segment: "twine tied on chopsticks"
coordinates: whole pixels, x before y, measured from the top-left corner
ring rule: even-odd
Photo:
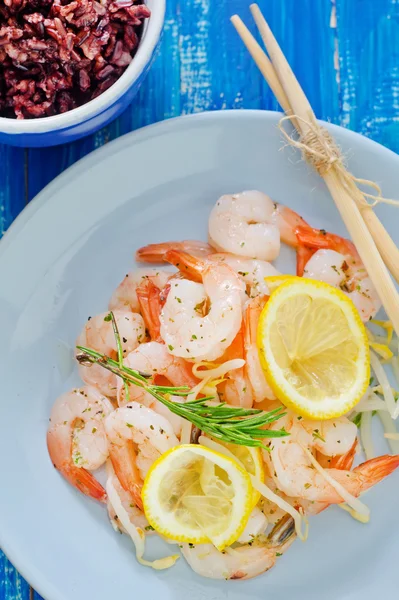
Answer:
[[[377,204],[382,203],[399,206],[399,200],[383,198],[381,188],[377,183],[370,180],[356,177],[348,171],[344,163],[344,159],[340,149],[328,131],[316,122],[309,122],[297,115],[286,115],[280,119],[278,126],[289,145],[301,150],[304,159],[323,177],[333,166],[337,175],[355,200],[364,208],[374,208]],[[306,124],[307,133],[296,139],[289,134],[284,127],[285,122],[294,120]],[[376,194],[371,194],[359,189],[359,184],[375,190]]]
[[[388,269],[399,284],[399,250],[372,207],[381,202],[398,206],[399,201],[383,198],[378,184],[353,176],[347,169],[340,151],[327,133],[317,124],[314,112],[265,18],[257,5],[253,4],[250,9],[268,54],[265,53],[252,34],[239,17],[235,14],[231,19],[233,24],[287,116],[280,121],[280,129],[289,144],[301,150],[305,158],[321,175],[349,232],[373,284],[378,291],[384,307],[399,336],[399,294],[390,276]],[[299,139],[292,138],[284,129],[283,124],[286,119],[292,122],[299,134]],[[363,191],[362,186],[369,187],[369,193]]]

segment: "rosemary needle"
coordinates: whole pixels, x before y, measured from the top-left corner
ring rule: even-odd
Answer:
[[[123,350],[120,338],[120,336],[114,313],[111,311],[103,320],[107,320],[111,319],[112,323],[113,330],[117,346],[118,358],[119,367],[122,368],[123,366]],[[129,402],[130,395],[129,392],[129,388],[128,384],[125,379],[124,381],[125,397],[127,402]]]
[[[112,311],[107,319],[112,321],[118,353],[118,362],[107,356],[92,349],[77,345],[77,349],[82,353],[77,356],[78,362],[86,366],[97,364],[123,379],[128,400],[128,384],[133,384],[144,389],[163,404],[173,413],[189,421],[204,432],[224,442],[247,446],[267,448],[261,440],[280,437],[289,435],[284,429],[276,430],[263,429],[263,427],[276,421],[285,414],[282,408],[278,408],[269,412],[265,412],[259,409],[247,409],[228,405],[224,403],[209,406],[208,402],[214,399],[213,397],[198,398],[181,404],[170,400],[168,396],[172,395],[185,397],[189,395],[190,391],[189,387],[158,386],[149,382],[151,375],[134,370],[123,364],[123,354],[118,329]]]

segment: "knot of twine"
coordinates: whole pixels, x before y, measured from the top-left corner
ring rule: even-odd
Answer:
[[[300,150],[305,160],[309,164],[323,177],[332,169],[360,206],[364,208],[372,208],[381,203],[399,206],[398,200],[384,198],[379,185],[373,181],[356,177],[348,171],[344,163],[344,159],[340,149],[330,134],[325,128],[320,126],[316,121],[309,122],[296,115],[289,115],[281,118],[278,125],[280,130],[286,139],[288,144]],[[287,120],[305,124],[306,133],[300,136],[299,140],[295,139],[285,130],[284,125]],[[370,188],[376,192],[372,194],[360,189],[359,185]]]

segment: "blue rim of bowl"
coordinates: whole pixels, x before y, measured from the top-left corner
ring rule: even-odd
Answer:
[[[276,126],[282,114],[274,111],[258,110],[225,110],[223,111],[212,111],[177,117],[147,126],[116,139],[86,156],[70,167],[51,182],[31,201],[14,221],[0,241],[0,260],[7,247],[17,237],[20,230],[27,225],[30,219],[53,195],[63,184],[64,180],[70,182],[72,173],[78,173],[89,170],[92,164],[97,164],[117,148],[122,149],[160,135],[164,135],[191,122],[199,123],[233,119],[244,119],[270,121]],[[4,534],[5,528],[0,516],[0,546],[14,566],[36,591],[48,600],[69,600],[59,588],[55,589],[47,580],[44,572],[30,566],[29,558],[24,556],[24,550],[20,545],[14,546],[12,534]],[[332,124],[320,121],[320,123],[344,136],[348,142],[355,138],[361,138],[364,145],[367,149],[399,161],[398,155],[376,142],[357,133]]]
[[[72,127],[89,120],[102,112],[122,97],[138,78],[150,61],[161,35],[164,22],[166,0],[154,0],[154,5],[152,9],[150,18],[145,22],[141,39],[136,53],[131,63],[118,80],[109,88],[96,98],[79,107],[65,113],[52,116],[33,119],[19,120],[0,116],[0,132],[10,135],[29,134],[48,133]]]

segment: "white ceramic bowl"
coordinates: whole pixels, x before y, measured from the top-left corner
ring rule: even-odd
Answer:
[[[69,142],[90,134],[112,121],[129,105],[139,88],[153,61],[159,43],[164,21],[165,7],[165,0],[147,0],[146,4],[151,9],[151,17],[145,21],[143,32],[137,51],[131,63],[119,79],[100,96],[77,108],[62,114],[42,118],[21,120],[0,117],[0,143],[5,143],[17,146],[32,147],[45,147]]]

